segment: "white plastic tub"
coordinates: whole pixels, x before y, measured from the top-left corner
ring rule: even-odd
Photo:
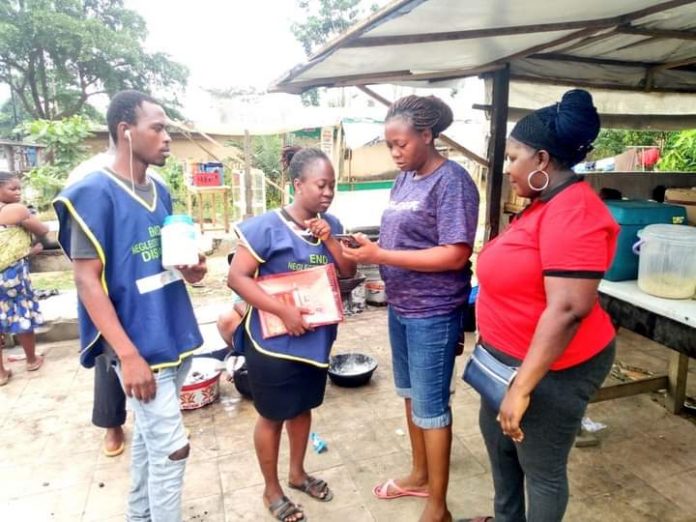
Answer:
[[[642,291],[654,296],[673,299],[687,299],[693,297],[696,293],[696,228],[683,225],[656,224],[648,226],[638,232],[640,240],[636,245],[639,249],[639,261],[638,286]]]

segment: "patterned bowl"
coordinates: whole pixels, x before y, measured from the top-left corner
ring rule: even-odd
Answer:
[[[219,367],[221,363],[213,358],[193,358],[191,369],[182,387],[180,395],[180,406],[182,410],[191,410],[200,408],[212,403],[219,398],[219,380],[221,373]]]

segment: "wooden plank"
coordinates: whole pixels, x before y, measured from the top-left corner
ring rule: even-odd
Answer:
[[[316,87],[331,87],[356,86],[404,81],[441,81],[451,79],[455,79],[487,73],[500,69],[503,65],[497,64],[471,68],[447,70],[427,73],[412,73],[408,70],[388,71],[370,74],[358,74],[342,76],[334,76],[294,82],[286,86],[272,86],[268,92],[286,92],[298,94],[309,88]]]
[[[601,65],[640,68],[649,68],[662,65],[661,63],[622,60],[602,58],[579,56],[555,52],[534,54],[527,57],[529,59],[537,60],[556,61],[587,64],[594,65]]]
[[[673,413],[677,414],[681,412],[684,406],[684,402],[686,395],[686,389],[688,374],[688,366],[689,360],[687,356],[678,352],[671,352],[669,361],[668,374],[669,384],[667,390],[666,405],[667,409]]]
[[[346,44],[342,48],[359,48],[383,46],[428,43],[504,36],[573,30],[585,28],[591,26],[598,29],[612,27],[617,23],[618,19],[614,17],[609,19],[588,20],[554,23],[478,29],[459,31],[397,35],[374,37],[362,37]]]
[[[696,41],[696,31],[672,30],[652,28],[638,27],[631,25],[617,27],[616,31],[622,34],[644,36],[653,38],[670,39],[692,41]]]
[[[612,84],[608,83],[583,80],[578,80],[567,78],[555,78],[539,77],[528,75],[511,73],[510,80],[545,85],[561,85],[575,88],[602,89],[627,92],[634,92],[644,90],[644,86],[636,86]],[[694,86],[689,88],[652,88],[650,92],[683,94],[696,93],[696,82]]]
[[[500,230],[500,222],[503,174],[503,168],[506,140],[507,128],[509,93],[509,67],[493,74],[492,89],[492,105],[489,148],[488,153],[489,166],[486,182],[486,205],[485,242],[497,236]]]
[[[669,386],[669,380],[667,375],[661,375],[642,379],[636,381],[604,386],[598,390],[594,397],[589,401],[592,403],[599,402],[632,396],[644,393],[648,393],[665,389]]]
[[[251,167],[251,139],[249,131],[245,129],[244,142],[244,176],[245,198],[245,218],[253,216],[253,197],[252,190]]]
[[[229,233],[229,224],[230,222],[229,217],[229,213],[230,189],[225,188],[222,192],[223,202],[223,209],[224,229],[226,233]]]
[[[694,335],[694,328],[687,325],[649,311],[617,298],[608,295],[600,291],[599,296],[600,303],[612,319],[615,324],[628,329],[689,357],[696,357],[696,335]]]

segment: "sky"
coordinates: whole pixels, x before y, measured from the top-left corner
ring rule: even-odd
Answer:
[[[180,99],[186,119],[205,125],[225,122],[220,120],[220,103],[210,97],[204,88],[253,87],[263,90],[294,66],[307,60],[301,45],[290,30],[293,21],[301,20],[304,14],[293,0],[125,0],[125,6],[136,11],[146,20],[148,34],[145,43],[146,50],[166,53],[174,60],[188,67],[190,73],[187,91]],[[279,111],[302,111],[299,96],[277,94],[263,98],[264,107],[256,110],[259,117]],[[108,99],[91,99],[90,103],[105,111]],[[386,4],[389,0],[365,0],[370,3]],[[0,88],[0,99],[10,96]]]
[[[149,34],[145,44],[148,50],[168,53],[171,57],[189,68],[191,85],[222,88],[234,85],[249,85],[264,88],[290,68],[306,59],[303,50],[290,31],[291,22],[300,18],[301,14],[294,0],[126,0],[126,6],[140,13],[146,20]]]

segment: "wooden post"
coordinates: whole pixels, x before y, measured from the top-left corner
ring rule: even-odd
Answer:
[[[689,357],[682,353],[675,351],[670,352],[668,375],[669,383],[667,392],[666,405],[667,409],[671,412],[677,414],[681,412],[683,408],[686,395],[686,384],[687,384]]]
[[[244,141],[244,175],[245,197],[245,218],[253,217],[253,201],[251,171],[251,138],[248,130],[245,130]]]
[[[230,189],[224,187],[222,195],[223,201],[223,211],[224,227],[225,233],[229,233],[229,211]]]
[[[492,73],[493,83],[492,81],[490,136],[488,155],[489,168],[486,183],[486,212],[485,235],[484,240],[487,241],[497,236],[500,230],[500,222],[504,158],[508,115],[509,89],[509,66]]]
[[[280,175],[280,179],[281,195],[280,202],[282,208],[286,205],[286,194],[285,190],[286,184],[286,170],[281,163]],[[288,134],[283,132],[281,139],[281,153],[284,148],[288,145]]]

